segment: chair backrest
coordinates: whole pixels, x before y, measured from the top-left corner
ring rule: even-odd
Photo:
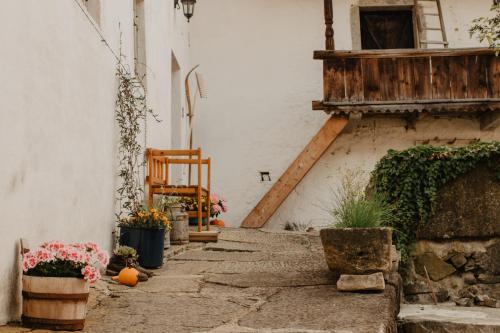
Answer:
[[[202,179],[201,170],[203,165],[207,165],[208,171],[207,186],[210,187],[210,179],[211,167],[210,159],[202,159],[202,154],[200,148],[193,150],[161,150],[149,148],[146,151],[147,162],[148,166],[148,174],[146,180],[150,186],[166,186],[170,185],[169,183],[170,167],[173,165],[197,165],[198,169],[198,177],[197,185],[201,186]]]

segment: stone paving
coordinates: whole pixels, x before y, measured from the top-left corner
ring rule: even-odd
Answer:
[[[322,333],[326,332],[345,333],[395,333],[394,290],[390,285],[384,293],[360,294],[338,292],[335,287],[335,280],[330,274],[326,265],[318,235],[292,232],[271,232],[241,229],[223,229],[217,244],[191,244],[184,252],[169,258],[161,269],[155,271],[155,276],[148,281],[131,288],[116,284],[108,279],[103,280],[92,290],[85,332],[202,332],[217,333],[258,332],[281,333]],[[0,328],[0,332],[27,332],[31,330],[14,326]],[[169,253],[186,249],[174,247]]]

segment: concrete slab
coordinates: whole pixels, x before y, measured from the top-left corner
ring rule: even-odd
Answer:
[[[393,289],[381,294],[347,294],[338,292],[333,286],[316,286],[318,287],[294,288],[286,288],[268,299],[258,312],[248,314],[237,323],[241,326],[263,330],[274,329],[287,329],[292,332],[297,332],[307,330],[362,333],[395,332],[394,309],[392,305]]]
[[[255,287],[298,287],[324,285],[335,285],[336,281],[329,271],[312,272],[286,272],[282,273],[274,272],[258,272],[235,274],[216,274],[207,276],[204,280],[205,282],[242,288]]]
[[[449,332],[460,333],[465,332],[500,333],[500,309],[496,309],[483,307],[459,307],[454,304],[450,303],[449,304],[431,305],[412,305],[408,304],[402,305],[400,313],[398,317],[402,332],[414,333],[427,332]]]

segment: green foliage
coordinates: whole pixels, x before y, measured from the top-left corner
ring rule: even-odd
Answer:
[[[500,5],[496,4],[491,7],[491,11],[494,13],[494,17],[481,17],[473,20],[473,26],[468,30],[472,38],[475,34],[481,43],[485,40],[489,43],[490,47],[494,49],[497,55],[500,51]]]
[[[28,270],[25,274],[30,276],[49,277],[68,277],[83,278],[81,271],[85,266],[85,264],[67,260],[55,260],[50,262],[39,262],[35,267]]]
[[[166,213],[154,207],[148,208],[145,204],[129,214],[129,218],[123,218],[120,222],[120,226],[126,227],[146,229],[164,229],[171,230],[171,225],[169,221]]]
[[[155,120],[159,121],[151,109],[147,107],[146,96],[146,92],[140,79],[127,68],[122,55],[120,57],[121,61],[117,64],[118,91],[115,103],[115,117],[119,131],[119,144],[118,148],[119,158],[118,174],[121,179],[121,184],[117,191],[120,211],[117,215],[118,221],[122,221],[123,215],[138,210],[143,200],[143,184],[140,173],[140,169],[145,165],[145,160],[143,154],[143,148],[139,142],[139,136],[141,132],[141,127],[145,125],[146,119],[148,114],[152,115]]]
[[[362,179],[360,172],[348,172],[344,177],[342,184],[335,194],[335,207],[331,213],[335,223],[335,227],[340,228],[372,228],[379,227],[385,222],[390,220],[391,210],[389,206],[377,195],[372,195],[368,196],[366,192],[366,183]]]
[[[118,248],[113,251],[113,252],[115,255],[116,256],[125,259],[136,259],[138,258],[137,251],[133,248],[126,246],[119,246]]]
[[[497,162],[500,155],[500,142],[477,142],[461,148],[439,147],[424,145],[411,148],[401,152],[390,150],[387,155],[378,162],[371,178],[371,188],[387,202],[393,209],[393,217],[385,224],[394,228],[395,242],[399,250],[401,250],[403,263],[407,263],[411,252],[409,246],[415,239],[415,233],[419,226],[425,224],[436,210],[438,192],[445,184],[470,171],[480,164],[484,164],[494,168],[496,172],[500,174],[500,167]]]

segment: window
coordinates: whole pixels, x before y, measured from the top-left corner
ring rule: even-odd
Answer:
[[[411,9],[403,10],[366,10],[361,9],[360,14],[361,40],[362,49],[394,49],[415,48],[413,14]]]

